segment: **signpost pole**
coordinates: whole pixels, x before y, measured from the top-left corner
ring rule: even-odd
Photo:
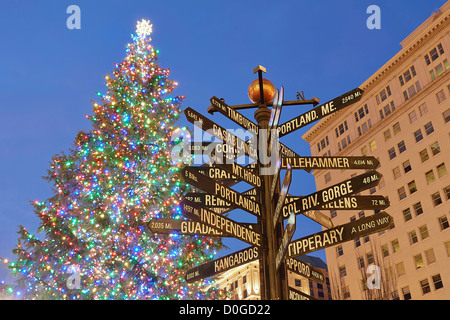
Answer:
[[[264,287],[262,291],[265,296],[260,298],[265,299],[276,300],[280,299],[280,285],[281,287],[280,279],[277,275],[277,271],[275,267],[275,252],[277,251],[278,245],[272,222],[273,220],[273,203],[271,200],[271,194],[270,194],[273,176],[269,175],[262,176],[264,183],[264,195],[261,194],[260,200],[264,196],[264,205],[263,207],[260,221],[261,225],[261,230],[265,231],[265,237],[263,237],[262,263],[260,266],[261,279],[263,279]],[[254,116],[259,128],[260,134],[262,130],[268,130],[271,113],[264,101],[264,94],[262,73],[266,71],[264,67],[259,66],[254,69],[254,73],[258,72],[259,85],[260,89],[260,99],[258,109],[255,111]],[[267,156],[266,152],[260,152],[259,156],[264,158],[259,160],[259,167],[260,173],[262,164],[267,164]]]

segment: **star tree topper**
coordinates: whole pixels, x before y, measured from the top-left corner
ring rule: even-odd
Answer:
[[[152,29],[153,25],[151,23],[150,25],[150,20],[148,20],[142,19],[142,20],[137,22],[136,31],[137,35],[143,37],[143,36],[147,36],[151,34],[153,30]]]

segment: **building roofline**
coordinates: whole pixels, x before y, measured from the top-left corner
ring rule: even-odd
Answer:
[[[404,47],[395,55],[389,60],[371,76],[358,87],[365,91],[364,92],[363,97],[380,82],[393,73],[402,62],[417,51],[418,48],[429,42],[443,29],[450,24],[450,1],[447,1],[441,8],[434,11],[431,16],[418,27],[400,43]],[[342,114],[349,111],[345,108],[322,119],[301,136],[305,141],[310,142],[316,134],[320,132],[329,123]]]

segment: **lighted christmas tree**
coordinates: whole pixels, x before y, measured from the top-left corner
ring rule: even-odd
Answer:
[[[136,33],[132,35],[133,42],[126,46],[126,56],[123,62],[115,66],[112,76],[106,76],[107,92],[99,95],[100,103],[93,102],[92,131],[79,133],[75,140],[75,146],[69,153],[55,156],[52,160],[46,179],[54,185],[54,196],[43,202],[33,202],[35,212],[41,221],[39,232],[44,233],[46,238],[40,239],[21,226],[18,246],[14,251],[18,258],[8,266],[17,279],[17,285],[10,289],[11,293],[29,299],[199,299],[217,298],[217,287],[208,281],[187,284],[184,279],[186,270],[213,258],[214,253],[223,247],[219,238],[186,235],[152,234],[145,223],[154,218],[183,219],[179,206],[180,198],[190,187],[182,181],[180,169],[186,164],[185,159],[173,160],[170,151],[188,135],[186,129],[177,127],[183,96],[169,97],[178,84],[169,79],[169,70],[161,68],[157,63],[158,51],[151,44],[152,25],[146,19],[138,22]]]

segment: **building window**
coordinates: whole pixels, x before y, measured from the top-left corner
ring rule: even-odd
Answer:
[[[421,236],[422,241],[423,240],[429,237],[429,235],[428,230],[426,225],[424,225],[419,227],[419,231]]]
[[[414,264],[417,270],[418,269],[419,269],[423,267],[424,266],[424,262],[421,254],[419,252],[419,254],[414,256],[413,259],[414,257]]]
[[[426,64],[429,65],[434,61],[441,55],[445,53],[444,52],[442,45],[440,43],[436,46],[438,47],[433,48],[429,53],[424,56]]]
[[[411,211],[410,208],[407,208],[402,211],[403,213],[404,218],[405,222],[406,222],[412,219]]]
[[[387,87],[379,92],[380,93],[376,95],[376,100],[378,105],[382,102],[386,100],[391,94],[390,86],[387,86]]]
[[[421,141],[423,139],[423,135],[422,134],[421,129],[419,129],[414,132],[414,136],[416,141],[417,142]]]
[[[410,194],[412,194],[417,191],[417,187],[415,181],[416,180],[413,180],[408,183],[408,187]]]
[[[436,192],[431,195],[433,204],[435,206],[440,205],[442,202],[441,195],[440,197],[440,192],[438,191]]]
[[[367,121],[362,124],[362,125],[357,127],[358,135],[360,136],[368,131],[372,126],[371,119],[368,119]]]
[[[441,90],[437,93],[436,92],[436,96],[439,104],[440,103],[443,102],[446,98],[446,96],[444,91],[443,89]]]
[[[450,257],[450,241],[446,241],[444,244],[444,246],[448,256]]]
[[[401,165],[403,165],[403,169],[405,173],[405,174],[410,171],[412,170],[412,168],[409,160],[407,160]]]
[[[398,143],[399,154],[400,153],[404,153],[402,152],[406,151],[406,146],[404,142],[405,141],[402,141]]]
[[[417,82],[408,88],[407,90],[403,91],[403,93],[405,100],[406,101],[413,97],[415,94],[421,90],[421,87],[419,81],[417,81]]]
[[[442,113],[444,120],[445,124],[446,123],[450,121],[450,108],[448,109]]]
[[[422,293],[425,294],[429,293],[431,291],[430,286],[428,280],[429,279],[425,279],[420,281],[420,285],[422,290]]]
[[[434,263],[436,260],[435,253],[434,255],[434,251],[431,247],[431,249],[427,250],[424,252],[427,260],[427,263],[428,265]]]
[[[450,200],[450,186],[448,186],[443,189],[444,191],[445,197],[446,195],[446,200]]]
[[[333,218],[337,216],[337,211],[335,210],[330,210],[330,214],[331,218]]]
[[[447,59],[446,59],[442,61],[444,62],[438,64],[435,68],[430,70],[430,75],[432,80],[434,80],[441,75],[447,70],[450,68],[450,64],[449,64]]]
[[[360,240],[360,238],[358,238],[354,240],[355,242],[355,248],[359,247],[361,245]]]
[[[445,214],[444,216],[439,217],[438,220],[441,231],[446,229],[450,226],[447,218]]]
[[[390,129],[386,129],[388,130],[384,131],[384,137],[385,141],[387,141],[391,138],[391,134]]]
[[[341,140],[342,141],[338,143],[338,147],[339,151],[340,151],[344,149],[351,143],[350,136],[348,135],[347,137]]]
[[[431,121],[427,123],[427,125],[426,123],[424,127],[427,134],[428,135],[429,135],[434,132],[434,129]]]
[[[346,270],[346,268],[344,264],[343,266],[339,266],[339,274],[341,278],[347,275]]]
[[[403,74],[399,76],[399,80],[401,85],[402,86],[409,81],[416,75],[415,67],[413,66],[412,66],[407,70],[403,73]]]
[[[399,122],[396,122],[393,126],[394,135],[398,134],[401,130],[401,128]]]
[[[357,123],[360,119],[362,119],[367,113],[368,115],[369,111],[367,104],[364,105],[364,106],[359,109],[358,110],[358,111],[354,113],[355,119]]]
[[[340,245],[336,247],[337,257],[338,255],[338,257],[343,255],[344,254],[343,251],[342,245]]]
[[[423,149],[423,150],[419,152],[419,153],[422,163],[428,160],[429,159],[429,155],[428,154],[427,149]]]
[[[394,148],[392,148],[388,150],[388,152],[390,160],[394,159],[396,157],[396,153]]]
[[[408,232],[408,236],[410,243],[410,245],[412,245],[418,242],[418,238],[415,230]]]
[[[437,290],[443,287],[443,284],[440,274],[438,274],[433,276],[432,275],[432,279],[435,289],[436,290]]]
[[[406,192],[404,187],[402,187],[398,189],[398,191],[399,199],[401,200],[405,198],[406,198]]]
[[[295,286],[297,287],[301,287],[302,286],[301,279],[295,279]]]
[[[383,257],[385,257],[389,256],[389,252],[388,245],[386,244],[381,246]]]
[[[440,147],[437,141],[436,142],[430,145],[430,146],[433,156],[439,154],[441,150],[440,151]]]
[[[435,178],[433,170],[431,170],[425,173],[427,182],[427,184],[433,183],[435,180]]]
[[[402,287],[402,292],[404,300],[410,300],[411,298],[411,294],[408,286],[403,288]]]
[[[344,122],[340,124],[337,128],[335,128],[336,137],[337,137],[341,136],[344,132],[348,130],[348,126],[347,121],[344,121]]]
[[[361,269],[365,267],[365,262],[364,257],[360,256],[361,257],[357,257],[357,264],[359,269]]]
[[[446,168],[445,163],[443,163],[437,166],[438,174],[439,178],[441,178],[447,174],[447,172]]]
[[[398,239],[395,239],[391,241],[391,244],[393,253],[395,253],[399,251],[400,249],[399,243]]]
[[[325,177],[325,183],[327,183],[331,181],[331,173],[329,172],[327,173],[326,173],[324,177]]]
[[[423,213],[423,209],[421,203],[422,202],[418,202],[414,204],[413,203],[413,208],[415,212],[416,216],[417,216]]]
[[[319,152],[325,148],[329,145],[329,140],[327,135],[326,137],[321,140],[317,145],[318,151]]]
[[[418,118],[415,110],[413,111],[408,114],[409,118],[411,124],[417,120]]]
[[[381,109],[379,111],[381,119],[383,119],[389,115],[394,111],[395,111],[395,105],[393,101],[392,101],[386,105]]]
[[[374,263],[374,257],[372,252],[370,252],[366,254],[367,264],[370,265]]]
[[[420,116],[421,116],[425,115],[428,111],[427,107],[425,103],[423,103],[423,104],[419,106],[419,108]]]
[[[377,141],[373,140],[369,142],[369,145],[371,152],[375,151],[377,148],[376,142]]]
[[[364,156],[368,154],[368,151],[367,146],[365,146],[361,148],[361,154]]]

